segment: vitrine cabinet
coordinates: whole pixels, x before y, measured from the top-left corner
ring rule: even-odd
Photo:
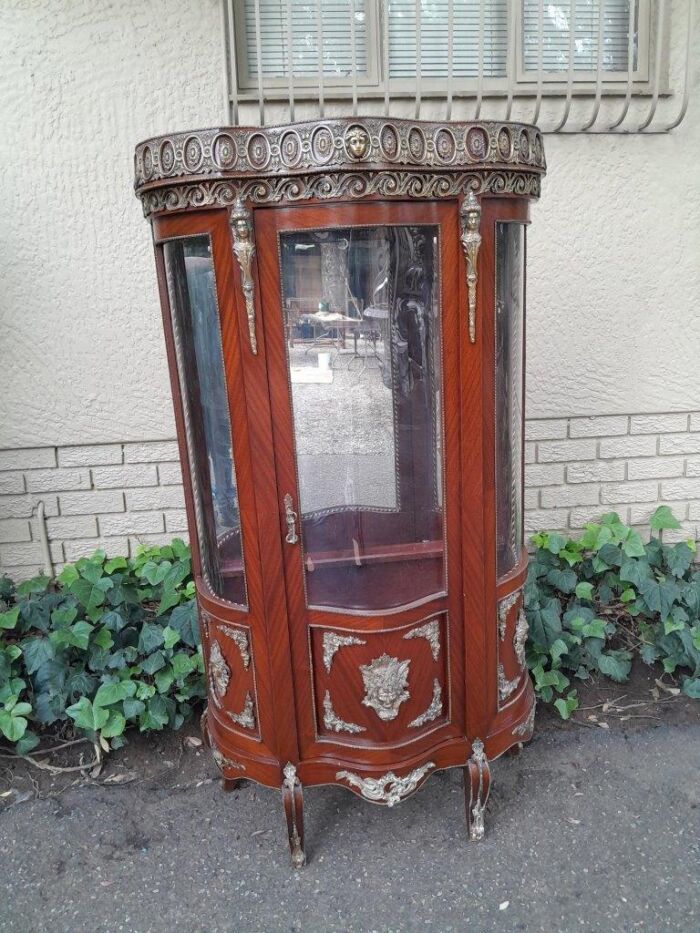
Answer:
[[[535,697],[523,662],[527,627],[521,601],[526,565],[522,528],[525,239],[529,200],[538,196],[545,157],[536,127],[497,123],[431,123],[369,118],[333,120],[271,128],[220,128],[147,140],[136,150],[136,188],[152,226],[187,505],[209,693],[203,728],[228,787],[243,777],[282,790],[294,865],[304,863],[302,786],[336,783],[375,803],[393,806],[417,790],[435,771],[463,767],[470,836],[481,836],[490,777],[488,761],[532,735]]]

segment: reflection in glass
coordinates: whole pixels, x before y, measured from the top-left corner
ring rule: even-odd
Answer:
[[[524,271],[525,225],[513,223],[498,223],[496,227],[496,495],[497,521],[497,573],[499,577],[513,569],[519,560],[523,542],[522,489],[523,485],[522,457],[523,403]]]
[[[363,611],[388,609],[423,599],[445,590],[441,458],[441,373],[437,227],[386,226],[287,233],[281,235],[282,289],[295,434],[306,591],[309,605]]]
[[[246,605],[246,597],[240,523],[222,348],[211,245],[208,236],[196,236],[164,243],[164,254],[179,378],[186,425],[186,433],[199,545],[203,574],[212,593],[236,604]]]

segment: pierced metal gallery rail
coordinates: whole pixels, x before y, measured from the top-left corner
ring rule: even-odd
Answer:
[[[592,5],[572,0],[551,4],[541,0],[475,0],[473,5],[457,0],[345,0],[222,0],[225,74],[225,122],[267,125],[350,113],[452,120],[517,120],[536,124],[546,133],[665,133],[677,127],[686,115],[690,94],[695,0],[593,0]],[[343,68],[334,67],[333,56],[342,49]],[[497,66],[492,61],[494,42],[501,51]],[[412,64],[410,79],[406,77],[406,55]],[[394,55],[404,55],[396,68]]]

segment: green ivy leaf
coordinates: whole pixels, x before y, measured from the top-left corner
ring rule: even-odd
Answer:
[[[630,530],[623,544],[623,550],[627,557],[645,557],[645,548],[640,536],[635,530]]]
[[[636,598],[636,594],[634,588],[626,588],[621,594],[620,598],[623,603],[627,603],[632,601]]]
[[[675,517],[669,507],[665,505],[661,505],[654,512],[650,519],[650,525],[653,530],[658,531],[666,529],[678,529],[681,527],[680,523]]]
[[[112,738],[120,735],[125,731],[126,725],[126,720],[123,714],[116,710],[110,710],[108,719],[105,725],[101,728],[100,733],[103,738]]]
[[[28,674],[33,674],[47,661],[52,660],[55,656],[54,647],[49,638],[43,637],[27,638],[20,643]]]
[[[127,720],[136,719],[143,713],[146,707],[143,701],[133,698],[128,698],[123,701],[123,713]]]
[[[166,660],[162,651],[158,650],[147,657],[141,664],[143,672],[150,675],[154,674],[165,666]]]
[[[171,662],[175,677],[179,679],[184,677],[191,673],[194,665],[191,656],[183,652],[179,652],[173,656]],[[553,652],[554,645],[550,650]],[[564,645],[564,649],[566,652],[566,645]]]
[[[66,712],[74,721],[77,727],[89,732],[97,732],[106,724],[109,718],[109,711],[101,706],[94,706],[92,702],[86,697],[82,696],[78,702],[66,708]]]
[[[628,678],[631,667],[631,658],[628,652],[619,651],[600,655],[597,660],[598,666],[601,672],[617,682],[625,682]]]
[[[568,720],[574,710],[578,708],[579,702],[575,690],[570,692],[566,698],[559,698],[555,700],[554,705],[563,720]]]
[[[578,598],[593,601],[593,583],[583,581],[576,584],[575,593]]]
[[[166,650],[172,649],[180,639],[180,634],[169,626],[165,626],[163,630],[164,646]]]
[[[131,681],[118,681],[120,682],[109,684],[103,684],[98,688],[93,701],[95,706],[104,707],[119,702],[136,694],[137,690],[137,686],[135,682]]]
[[[689,568],[694,558],[694,553],[686,543],[682,542],[665,550],[665,554],[666,564],[673,575],[678,578],[681,578]]]
[[[105,562],[104,569],[107,574],[112,574],[116,570],[128,568],[127,560],[123,557],[115,557]]]
[[[575,589],[577,577],[575,572],[571,569],[561,570],[555,568],[549,571],[547,575],[547,582],[564,594],[572,593]]]
[[[169,621],[169,626],[173,629],[178,632],[183,642],[190,647],[196,647],[199,643],[199,633],[196,604],[193,600],[192,602],[177,606],[172,612]]]
[[[102,626],[95,634],[93,638],[93,644],[98,647],[106,651],[114,645],[114,641],[110,632],[105,626]]]
[[[700,699],[700,677],[692,678],[688,677],[684,679],[682,686],[682,690],[685,695],[693,699]]]
[[[147,655],[164,644],[164,640],[163,627],[154,623],[145,623],[142,627],[139,635],[138,650],[143,654]]]
[[[22,715],[13,710],[2,709],[0,712],[0,731],[9,742],[18,742],[24,735],[28,725],[28,720]]]
[[[175,679],[175,675],[171,666],[167,666],[155,674],[154,679],[155,684],[159,693],[164,694],[169,691]]]
[[[18,620],[20,610],[19,606],[16,606],[11,609],[4,612],[0,613],[0,629],[7,630],[11,630],[15,628]]]

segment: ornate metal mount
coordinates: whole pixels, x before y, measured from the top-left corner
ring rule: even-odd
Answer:
[[[245,766],[241,763],[226,757],[216,748],[212,748],[212,755],[216,764],[221,771],[227,769],[246,771]]]
[[[330,691],[326,690],[323,704],[324,708],[324,727],[328,730],[338,733],[343,732],[354,734],[365,732],[365,728],[354,723],[344,721],[338,717],[333,709],[330,695]]]
[[[432,654],[434,660],[437,661],[440,653],[440,625],[438,619],[433,619],[417,628],[413,629],[403,636],[405,640],[417,638],[424,638],[428,641]]]
[[[470,191],[462,203],[460,211],[461,231],[461,238],[467,267],[468,307],[468,318],[469,338],[471,343],[475,343],[476,337],[476,308],[478,273],[477,268],[478,255],[481,242],[481,237],[479,230],[481,215],[481,206],[473,191]]]
[[[227,712],[232,721],[243,728],[251,730],[255,729],[256,723],[254,711],[254,703],[251,695],[248,691],[245,697],[243,709],[240,713]]]
[[[230,218],[233,240],[233,249],[240,267],[241,281],[245,301],[249,332],[250,347],[253,354],[257,355],[257,346],[252,266],[255,249],[252,218],[252,213],[245,205],[241,197],[237,196],[232,206]]]
[[[285,537],[286,543],[292,545],[297,543],[299,539],[296,529],[297,514],[293,507],[293,501],[291,496],[288,492],[284,497],[285,517],[287,528],[287,533]]]
[[[299,870],[305,864],[304,843],[303,806],[302,790],[295,766],[289,761],[283,769],[282,793],[288,832],[292,867]]]
[[[212,698],[217,706],[221,706],[221,700],[225,695],[228,689],[231,674],[230,669],[224,657],[218,642],[214,640],[212,642],[209,654],[209,675],[211,687]]]
[[[510,611],[517,602],[522,592],[522,588],[518,588],[499,601],[498,606],[498,624],[499,636],[501,640],[505,639],[507,618]]]
[[[347,636],[331,631],[324,631],[323,636],[323,662],[327,673],[330,673],[334,656],[341,647],[367,644],[364,640],[351,636]]]
[[[409,698],[410,694],[407,688],[410,660],[401,661],[397,658],[385,654],[366,665],[360,665],[366,694],[362,701],[363,705],[374,709],[381,720],[385,722],[393,720],[397,717],[400,705]]]
[[[436,719],[441,715],[443,706],[442,701],[442,692],[440,684],[436,677],[433,684],[433,694],[431,703],[423,713],[409,723],[409,727],[414,728],[418,728]]]
[[[248,635],[242,628],[220,625],[221,632],[231,639],[239,649],[244,669],[248,670],[251,660]]]
[[[465,800],[467,812],[467,820],[470,839],[474,841],[482,839],[484,835],[484,814],[490,790],[490,770],[484,750],[483,742],[477,737],[472,744],[472,754],[464,770],[465,786]]]
[[[533,702],[532,707],[526,719],[512,730],[514,735],[520,737],[531,736],[534,728],[534,723],[536,711],[536,702]]]
[[[356,788],[365,799],[392,807],[396,804],[415,791],[418,785],[428,772],[436,767],[435,762],[427,762],[426,764],[410,772],[406,776],[399,778],[392,770],[379,779],[363,778],[351,772],[343,770],[336,773],[336,780],[344,780],[352,787]]]
[[[498,682],[499,702],[502,703],[510,697],[513,692],[517,689],[521,679],[521,674],[519,674],[514,678],[509,681],[506,677],[503,665],[499,663],[498,670]]]
[[[521,608],[517,619],[513,643],[514,649],[519,666],[524,669],[526,661],[525,650],[529,628],[526,616],[524,610]]]

